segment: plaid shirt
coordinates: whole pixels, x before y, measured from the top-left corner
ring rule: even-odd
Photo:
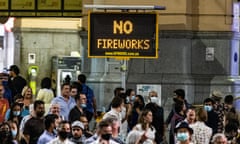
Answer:
[[[212,136],[212,129],[210,127],[206,126],[207,125],[203,122],[197,121],[197,122],[189,126],[193,127],[192,128],[194,132],[192,136],[193,142],[197,144],[209,144],[211,136]]]

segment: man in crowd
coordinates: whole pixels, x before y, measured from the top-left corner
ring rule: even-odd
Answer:
[[[36,144],[38,140],[38,139],[43,132],[44,130],[44,116],[43,118],[45,111],[44,102],[40,100],[36,100],[34,103],[34,111],[36,112],[36,116],[29,119],[26,123],[24,127],[23,133],[25,141],[29,144]]]
[[[85,142],[86,138],[83,132],[84,128],[83,122],[82,124],[80,121],[74,121],[72,124],[72,138],[71,136],[70,141],[74,142],[76,144],[83,144]]]
[[[16,94],[21,94],[22,90],[24,87],[25,85],[26,87],[27,83],[25,79],[19,75],[20,71],[17,65],[12,65],[11,67],[10,65],[9,73],[9,77],[10,75],[8,82],[9,88],[10,88],[12,92],[12,93],[13,98]]]
[[[104,120],[103,120],[99,122],[98,127],[98,134],[96,138],[95,136],[96,140],[95,140],[90,144],[102,144],[100,143],[106,144],[104,143],[109,144],[118,144],[118,143],[111,139],[112,135],[112,128],[111,123],[108,122],[110,121]],[[88,143],[87,141],[86,143]]]
[[[210,98],[206,98],[204,101],[204,108],[207,112],[208,118],[206,122],[206,125],[211,128],[212,128],[213,134],[213,135],[217,133],[218,129],[218,123],[220,122],[219,119],[218,115],[214,110],[214,106],[215,102],[214,100]]]
[[[56,137],[56,133],[55,135],[54,131],[56,128],[58,124],[57,123],[58,116],[54,114],[47,114],[49,115],[45,116],[44,122],[45,126],[45,129],[41,136],[39,137],[38,142],[37,144],[45,144],[50,141]]]
[[[86,95],[87,99],[86,115],[89,122],[90,122],[93,116],[95,117],[97,116],[96,109],[96,99],[94,95],[93,91],[90,87],[86,85],[86,76],[84,74],[80,74],[78,77],[78,81],[81,85],[82,89],[82,93],[84,93]]]
[[[69,122],[67,121],[61,121],[59,124],[58,128],[57,129],[58,133],[58,137],[57,137],[46,144],[75,144],[68,139],[68,138],[71,132],[71,128]]]
[[[56,103],[58,103],[60,106],[60,115],[64,117],[64,120],[68,120],[68,116],[71,109],[76,105],[75,101],[70,95],[70,84],[68,83],[64,83],[63,85],[62,83],[61,90],[61,96],[58,96],[53,99],[51,103],[51,104]]]
[[[80,117],[83,113],[84,115],[86,110],[87,104],[86,105],[87,100],[86,95],[81,93],[79,95],[78,93],[75,97],[76,104],[75,107],[70,110],[69,117],[69,121],[72,122],[78,120],[79,120]]]

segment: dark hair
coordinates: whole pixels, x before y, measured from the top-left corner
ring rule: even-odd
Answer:
[[[126,95],[129,96],[130,96],[131,92],[135,90],[131,89],[127,89],[126,91]]]
[[[118,87],[114,89],[114,96],[119,96],[119,95],[121,92],[122,91],[125,89],[121,87]]]
[[[225,128],[225,132],[228,133],[233,132],[231,131],[237,132],[238,130],[239,125],[237,123],[233,122],[228,122],[230,123],[226,124]]]
[[[11,106],[10,110],[10,114],[8,120],[13,120],[13,117],[15,117],[13,114],[13,109],[15,106],[19,106],[21,110],[21,104],[16,102],[14,102]],[[22,116],[20,115],[18,116],[16,116],[20,118]],[[19,122],[20,122],[20,121],[19,120]],[[19,124],[19,123],[18,122],[18,124]]]
[[[73,82],[71,85],[70,89],[72,89],[76,88],[78,93],[80,93],[82,91],[82,87],[80,83],[78,82]]]
[[[44,101],[40,100],[36,100],[34,103],[34,110],[36,110],[37,106],[42,105],[44,105]]]
[[[14,102],[18,99],[24,99],[24,96],[23,96],[19,93],[15,95],[14,98]]]
[[[80,74],[79,76],[78,74],[78,80],[82,83],[86,83],[86,76],[84,74]]]
[[[51,79],[48,77],[46,77],[42,79],[41,84],[41,88],[45,88],[50,89],[51,87]]]
[[[57,129],[59,130],[57,131],[61,131],[62,130],[62,126],[66,124],[69,124],[70,125],[69,121],[64,120],[60,122]]]
[[[98,129],[100,130],[104,128],[105,127],[111,126],[111,124],[108,119],[104,119],[100,121],[98,125]]]
[[[174,107],[175,111],[178,113],[182,111],[184,106],[184,102],[179,100],[175,102]]]
[[[11,65],[9,71],[13,71],[17,76],[20,72],[20,71],[17,65]]]
[[[58,117],[56,114],[49,114],[45,116],[44,122],[45,126],[45,129],[49,129],[52,123],[55,123],[55,120],[59,118]]]
[[[182,89],[178,89],[174,90],[174,93],[177,93],[175,94],[183,99],[185,99],[185,91]]]
[[[211,98],[206,98],[204,101],[204,103],[212,102],[210,103],[215,104],[215,101]]]
[[[113,108],[117,108],[117,107],[121,106],[122,102],[123,104],[123,99],[117,96],[118,97],[114,97],[111,103],[111,105]]]
[[[6,141],[3,142],[5,142],[8,144],[14,144],[13,141],[13,137],[11,131],[11,127],[9,123],[8,122],[4,122],[0,124],[0,128],[6,125],[8,126],[9,130],[9,136],[8,136]],[[0,140],[2,143],[5,138],[6,137],[0,137]]]
[[[61,86],[61,90],[63,90],[64,86],[69,86],[70,88],[70,83],[63,83]]]
[[[136,95],[136,98],[137,96],[142,103],[143,108],[145,105],[144,99],[142,95]]]
[[[87,97],[86,94],[82,93],[78,93],[75,97],[75,101],[78,102],[76,101],[80,99],[80,95],[85,95],[87,99]]]
[[[226,97],[225,95],[224,102],[227,104],[233,104],[234,97],[231,95],[227,95]]]

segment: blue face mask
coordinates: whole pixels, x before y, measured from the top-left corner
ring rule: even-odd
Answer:
[[[13,138],[14,136],[14,139],[17,135],[17,130],[11,130]]]
[[[86,108],[88,106],[85,104],[80,104],[81,108]]]
[[[204,105],[204,109],[208,112],[210,112],[212,110],[212,106]]]
[[[21,112],[19,111],[13,111],[13,115],[15,116],[19,116]]]
[[[134,101],[135,100],[135,96],[131,96],[131,101]]]
[[[177,140],[180,141],[185,141],[189,138],[189,134],[187,132],[183,132],[181,133],[177,133]]]

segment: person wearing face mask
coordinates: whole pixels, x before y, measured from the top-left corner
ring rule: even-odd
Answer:
[[[11,128],[9,124],[10,123],[4,122],[1,124],[0,125],[0,143],[3,144],[14,144],[14,142],[13,137],[11,132]]]
[[[68,117],[68,118],[71,123],[77,120],[79,120],[80,116],[87,113],[84,112],[86,111],[87,101],[86,95],[82,93],[79,94],[75,96],[76,105],[71,109],[69,114]]]
[[[194,144],[191,141],[191,137],[193,133],[193,129],[189,127],[188,123],[184,122],[186,121],[181,121],[183,122],[178,123],[175,128],[174,130],[177,143],[175,144]]]
[[[68,137],[69,137],[71,133],[71,129],[70,125],[68,121],[61,121],[59,124],[57,129],[58,133],[58,137],[55,138],[50,141],[51,142],[45,143],[48,144],[74,144],[74,143],[70,141]]]
[[[45,144],[55,138],[57,133],[56,134],[54,130],[56,129],[56,128],[58,124],[57,119],[58,121],[58,116],[54,114],[48,114],[44,119],[45,129],[44,131],[39,138],[37,144]]]
[[[127,88],[126,93],[127,98],[126,99],[128,103],[133,104],[135,100],[135,91],[132,89],[128,89]]]
[[[155,136],[155,140],[156,144],[159,144],[165,140],[166,140],[165,136],[164,135],[164,110],[158,103],[159,99],[158,101],[157,93],[155,92],[150,92],[149,97],[150,95],[150,101],[147,105],[146,103],[145,109],[150,109],[152,113],[153,117],[152,123],[151,124],[155,127],[156,131]]]
[[[208,118],[206,122],[206,125],[211,128],[212,128],[213,132],[213,136],[216,132],[217,133],[218,128],[218,124],[220,121],[218,115],[214,110],[214,108],[213,110],[214,100],[210,98],[206,98],[204,101],[204,108],[207,112]]]
[[[13,103],[13,105],[11,107],[10,114],[8,120],[9,121],[16,121],[18,125],[19,126],[22,119],[21,113],[22,107],[21,109],[21,104],[17,103]]]
[[[9,126],[10,124],[11,130],[11,131],[14,143],[17,144],[22,144],[21,138],[22,140],[21,134],[19,132],[18,125],[17,127],[17,122],[15,121],[8,121]]]
[[[89,144],[120,144],[118,143],[113,140],[112,140],[111,136],[112,138],[112,128],[111,124],[112,125],[109,121],[105,119],[105,120],[100,121],[98,125],[98,135],[94,141]],[[88,143],[87,141],[86,143]]]
[[[43,118],[45,111],[44,102],[40,100],[36,100],[34,103],[34,110],[36,114],[36,116],[30,118],[25,124],[23,132],[24,137],[25,141],[29,144],[36,144],[40,136],[44,131],[44,116]]]

